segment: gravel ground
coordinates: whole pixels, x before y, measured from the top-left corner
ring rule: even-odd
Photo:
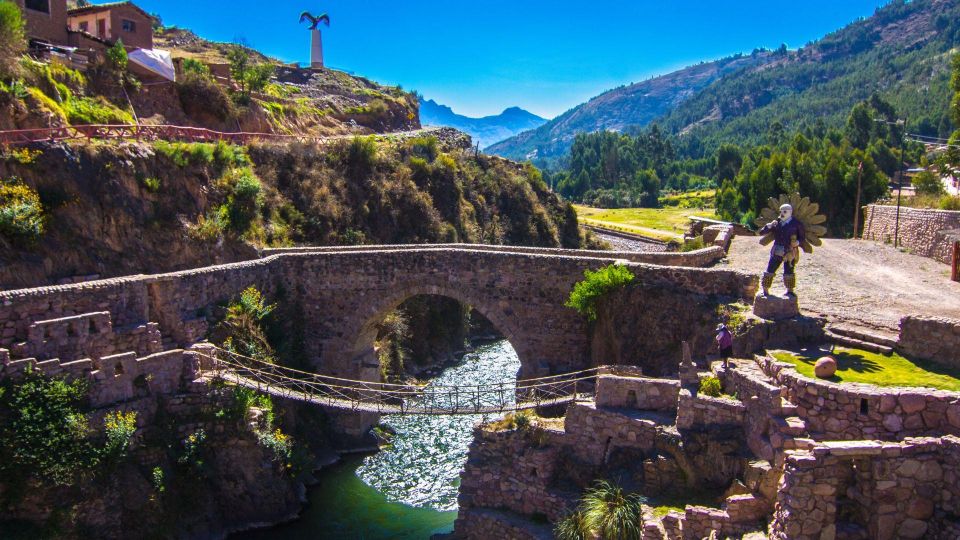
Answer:
[[[597,238],[608,243],[613,250],[618,251],[662,252],[667,251],[667,246],[659,244],[645,242],[637,240],[633,240],[618,236],[607,234],[593,230],[593,235]]]
[[[950,266],[934,260],[901,252],[891,246],[869,241],[825,239],[823,246],[816,248],[812,255],[802,254],[797,270],[798,280],[797,291],[802,311],[822,316],[833,322],[841,322],[891,333],[898,332],[900,318],[906,315],[917,314],[960,318],[960,283],[950,281]],[[736,269],[759,274],[765,269],[770,247],[759,245],[757,237],[735,237],[732,243],[726,264]],[[775,294],[784,293],[779,271],[771,292]]]

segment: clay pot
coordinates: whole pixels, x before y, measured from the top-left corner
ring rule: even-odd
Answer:
[[[835,359],[829,356],[825,356],[817,360],[814,368],[815,374],[818,378],[827,379],[833,376],[836,372],[837,368],[837,364]]]

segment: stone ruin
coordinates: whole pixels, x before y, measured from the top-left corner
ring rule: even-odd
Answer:
[[[617,369],[599,374],[594,400],[570,404],[562,423],[541,419],[525,430],[497,431],[479,426],[462,479],[459,515],[453,537],[471,539],[500,538],[529,539],[552,538],[551,526],[577,505],[583,489],[599,478],[608,478],[655,501],[692,499],[683,509],[656,513],[645,507],[642,539],[738,538],[746,535],[783,540],[832,539],[959,538],[960,530],[960,393],[916,388],[884,388],[862,384],[841,384],[803,376],[793,366],[763,355],[732,361],[727,370],[718,361],[691,380],[690,360],[685,353],[679,379],[651,378]],[[698,392],[698,380],[710,376],[720,378],[725,394],[715,398]],[[935,332],[942,333],[944,320],[925,321]],[[952,321],[948,333],[960,336],[960,321]],[[704,493],[713,494],[713,504],[703,504]]]

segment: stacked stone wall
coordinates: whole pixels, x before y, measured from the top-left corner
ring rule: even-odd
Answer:
[[[856,441],[819,443],[810,450],[786,452],[784,474],[770,532],[774,539],[801,540],[838,537],[853,534],[876,539],[950,538],[957,529],[957,449],[960,439],[949,436],[941,438],[908,438],[901,442]]]
[[[679,392],[676,424],[679,429],[689,429],[693,428],[704,429],[716,426],[743,426],[746,409],[744,404],[738,400],[726,397],[711,397],[701,393],[695,394],[688,389],[683,389]]]
[[[946,231],[960,229],[960,211],[909,208],[901,207],[899,221],[899,243],[916,254],[948,264],[952,256],[952,244]],[[896,228],[896,218],[897,210],[896,206],[868,205],[865,210],[863,238],[883,242],[892,243]]]
[[[899,340],[897,348],[909,357],[930,361],[947,368],[960,369],[960,320],[936,317],[918,316],[908,316],[901,319]]]
[[[596,397],[596,406],[601,407],[613,407],[646,410],[663,411],[675,411],[677,407],[677,398],[680,387],[680,382],[675,380],[605,375],[600,375],[597,380]]]
[[[505,512],[485,509],[475,509],[460,512],[454,528],[465,533],[457,537],[466,540],[483,540],[500,539],[523,540],[550,540],[554,537],[549,526],[533,523],[528,520],[519,519]]]
[[[851,440],[868,439],[889,441],[909,436],[960,434],[960,400],[957,393],[923,388],[887,388],[864,384],[846,383],[840,384],[804,376],[798,373],[792,365],[765,358],[760,361],[764,371],[784,388],[785,396],[797,406],[797,414],[804,419],[811,434],[821,440]]]
[[[96,362],[86,359],[63,362],[57,359],[41,361],[31,358],[12,361],[8,359],[0,365],[0,379],[21,377],[27,369],[36,370],[50,377],[63,377],[69,379],[83,379],[90,383],[88,394],[91,407],[99,408],[114,404],[136,400],[151,395],[170,395],[184,390],[199,374],[199,360],[192,351],[172,350],[139,357],[133,352],[102,357]]]
[[[562,434],[544,430],[538,435],[546,438],[538,445],[532,444],[526,433],[519,433],[515,431],[493,432],[477,429],[470,450],[469,464],[461,475],[461,485],[458,501],[461,512],[468,512],[474,508],[501,509],[527,516],[542,516],[554,522],[562,518],[569,508],[575,507],[578,493],[560,493],[550,488],[557,473],[558,447],[550,442]]]

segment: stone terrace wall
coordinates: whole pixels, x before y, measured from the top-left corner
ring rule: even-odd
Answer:
[[[944,263],[949,263],[952,253],[952,246],[944,232],[953,229],[960,229],[960,211],[906,208],[900,207],[899,235],[900,243],[918,255],[935,259]],[[865,210],[863,238],[883,242],[892,241],[896,227],[896,214],[897,210],[895,206],[868,205]]]
[[[901,319],[898,349],[910,357],[928,360],[945,367],[950,368],[960,369],[960,320],[944,318],[919,316],[908,316]]]
[[[541,432],[546,439],[546,444],[539,446],[534,444],[522,433],[515,431],[494,432],[477,429],[470,447],[468,462],[461,476],[461,486],[458,498],[461,516],[475,508],[501,509],[528,516],[541,515],[553,521],[559,520],[568,509],[576,506],[579,493],[561,494],[549,488],[555,476],[558,460],[558,448],[548,442],[563,435],[546,429]]]
[[[38,361],[32,358],[0,363],[0,380],[21,377],[27,368],[35,369],[50,377],[65,377],[71,379],[84,379],[90,382],[88,393],[91,407],[97,408],[138,399],[151,394],[168,395],[178,392],[199,375],[199,360],[191,351],[173,350],[139,357],[133,352],[103,357],[99,362],[99,368],[89,359],[64,362],[57,360]]]
[[[679,429],[688,429],[696,427],[701,429],[716,426],[740,426],[744,425],[745,407],[743,403],[735,399],[724,397],[712,397],[700,393],[694,394],[688,389],[683,389],[679,391],[678,412],[676,419],[676,424]]]
[[[596,405],[600,407],[611,407],[663,411],[676,411],[677,405],[677,396],[680,389],[680,382],[676,380],[616,376],[610,375],[600,375],[597,380],[596,397]]]
[[[533,524],[528,520],[519,520],[514,518],[506,512],[484,509],[473,509],[465,511],[461,510],[458,515],[455,527],[458,531],[466,531],[460,538],[467,540],[483,540],[500,539],[523,540],[551,540],[553,536],[550,526]]]
[[[941,438],[910,438],[898,443],[882,443],[874,441],[828,442],[818,444],[809,450],[787,452],[774,520],[770,527],[771,537],[780,540],[807,540],[838,537],[841,531],[857,530],[866,537],[880,540],[925,538],[954,539],[960,527],[957,518],[960,507],[960,489],[957,464],[960,453],[960,439],[949,436]]]
[[[785,396],[797,406],[797,414],[805,420],[811,435],[820,440],[896,440],[906,436],[960,434],[960,394],[923,388],[889,388],[863,384],[844,383],[840,384],[800,375],[791,364],[777,362],[770,358],[760,359],[762,370],[784,388]]]

